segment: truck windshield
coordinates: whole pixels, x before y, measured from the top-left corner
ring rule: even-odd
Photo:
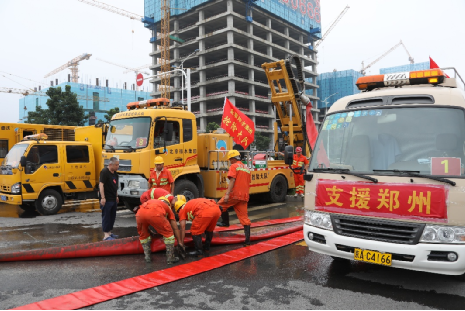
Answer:
[[[393,175],[401,175],[407,171],[415,173],[433,176],[464,176],[465,123],[463,110],[451,108],[411,107],[407,108],[373,109],[340,112],[327,115],[320,131],[310,165],[310,170],[317,168],[328,168],[348,169],[354,172]]]
[[[132,149],[145,148],[148,144],[149,133],[151,122],[151,117],[137,117],[139,118],[134,118],[115,120],[111,121],[108,133],[106,139],[106,148],[123,149],[131,148]]]
[[[18,144],[14,146],[13,146],[6,156],[2,164],[2,166],[9,166],[12,168],[18,168],[20,161],[21,158],[24,154],[26,150],[29,145],[27,144]]]

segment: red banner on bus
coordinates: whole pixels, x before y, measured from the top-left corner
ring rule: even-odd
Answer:
[[[416,219],[429,219],[434,218],[440,220],[447,220],[447,199],[448,191],[446,187],[442,185],[408,184],[390,183],[377,183],[338,181],[322,179],[318,181],[315,203],[316,209],[322,211],[335,212],[376,217]]]

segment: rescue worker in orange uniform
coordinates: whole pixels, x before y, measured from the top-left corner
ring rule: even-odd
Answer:
[[[304,180],[303,178],[304,172],[307,167],[309,162],[308,161],[306,157],[302,155],[302,148],[297,146],[296,150],[296,154],[294,154],[292,167],[293,169],[294,174],[294,178],[296,189],[295,198],[299,195],[304,198]]]
[[[149,188],[161,188],[167,191],[172,194],[174,193],[174,180],[169,170],[164,168],[164,161],[161,156],[157,156],[154,160],[155,168],[150,174],[149,181]]]
[[[142,204],[151,199],[157,199],[161,197],[166,197],[170,202],[172,208],[174,208],[174,204],[176,201],[176,196],[173,195],[164,189],[160,188],[151,188],[143,193],[140,199],[141,204]]]
[[[244,246],[250,246],[250,228],[251,222],[249,218],[248,219],[247,207],[249,199],[249,191],[251,180],[251,176],[250,171],[245,164],[240,161],[240,153],[236,150],[230,150],[227,156],[231,164],[228,174],[229,184],[225,194],[218,202],[218,204],[222,209],[222,222],[217,225],[222,226],[229,226],[229,216],[227,209],[232,206],[234,209],[240,222],[244,227],[245,239]]]
[[[213,232],[217,222],[221,214],[220,208],[215,201],[207,199],[200,198],[189,200],[186,204],[186,200],[178,200],[175,204],[175,209],[178,214],[181,227],[181,240],[184,241],[186,221],[191,220],[192,221],[191,232],[195,247],[195,251],[187,253],[190,256],[199,256],[203,255],[203,250],[208,251],[213,237]],[[202,251],[202,235],[205,231],[206,240]]]
[[[149,230],[149,226],[154,227],[157,232],[162,235],[166,248],[167,263],[171,264],[179,261],[179,258],[174,255],[175,236],[180,247],[184,247],[183,241],[180,240],[180,236],[175,217],[170,207],[170,203],[167,198],[161,197],[156,200],[150,200],[142,204],[136,214],[137,229],[140,237],[140,242],[143,248],[146,262],[151,262],[150,253],[151,255],[151,236]]]

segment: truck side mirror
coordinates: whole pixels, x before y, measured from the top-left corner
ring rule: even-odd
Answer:
[[[171,123],[165,122],[164,127],[164,141],[171,141],[173,136],[173,123]]]
[[[27,160],[25,156],[22,156],[20,159],[20,163],[22,167],[26,167],[26,164]]]
[[[293,146],[286,146],[284,152],[284,158],[285,164],[292,165],[293,161]]]

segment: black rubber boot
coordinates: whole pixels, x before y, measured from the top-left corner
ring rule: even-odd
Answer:
[[[200,235],[194,235],[192,236],[194,243],[195,249],[196,250],[188,253],[186,254],[193,257],[198,257],[203,255],[202,246],[202,236]]]
[[[244,227],[245,239],[244,246],[248,246],[252,245],[250,243],[250,225],[245,225]]]
[[[230,226],[229,219],[229,214],[227,210],[226,212],[222,212],[221,217],[222,221],[221,222],[217,222],[217,226],[222,227],[228,227]]]
[[[209,231],[205,231],[206,236],[206,240],[204,245],[203,248],[204,251],[209,251],[210,249],[211,242],[213,237],[213,232]]]

